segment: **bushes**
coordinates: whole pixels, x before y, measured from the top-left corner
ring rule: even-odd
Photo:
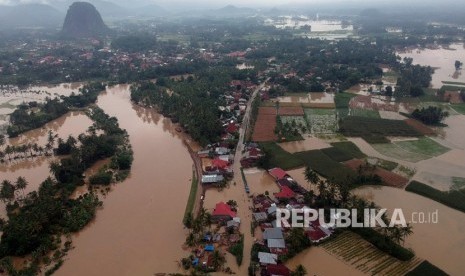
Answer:
[[[445,118],[449,116],[449,114],[447,111],[443,111],[442,108],[434,106],[430,106],[426,108],[416,109],[412,112],[411,116],[416,119],[426,124],[431,125],[436,125],[442,122]]]
[[[102,171],[90,177],[89,180],[90,184],[95,185],[107,185],[111,184],[113,177],[113,173],[110,171]]]
[[[456,209],[460,211],[465,212],[465,190],[453,190],[446,192],[438,190],[432,187],[417,181],[412,181],[406,188],[406,190],[426,197],[450,207]]]
[[[332,146],[339,149],[344,152],[351,155],[354,158],[361,159],[366,157],[366,155],[353,143],[349,141],[345,141],[343,142],[337,142],[331,143]]]
[[[241,237],[240,242],[231,246],[228,251],[236,257],[236,261],[239,267],[242,264],[244,247],[244,236],[242,233]]]
[[[387,253],[392,256],[400,260],[404,261],[408,261],[414,257],[414,253],[411,251],[401,246],[382,234],[371,228],[351,228],[351,232],[352,231],[362,236],[365,240],[369,242],[382,251]]]

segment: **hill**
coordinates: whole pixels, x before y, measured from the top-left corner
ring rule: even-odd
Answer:
[[[109,33],[109,29],[104,23],[100,14],[95,7],[91,4],[87,2],[74,2],[69,8],[63,25],[62,34],[67,37],[86,37],[103,35]]]

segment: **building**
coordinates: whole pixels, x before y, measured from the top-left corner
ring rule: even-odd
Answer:
[[[224,181],[224,179],[223,175],[217,174],[214,174],[210,175],[202,175],[202,184],[215,184]]]
[[[275,254],[264,252],[258,252],[259,263],[262,265],[267,265],[272,264],[276,265],[277,264],[278,256]]]
[[[236,217],[236,213],[230,209],[232,208],[227,204],[223,202],[218,202],[220,203],[217,203],[213,212],[212,213],[212,220],[215,221],[229,221]]]
[[[280,168],[275,168],[268,170],[269,174],[275,178],[275,180],[278,180],[283,179],[290,176],[285,172],[285,171]]]

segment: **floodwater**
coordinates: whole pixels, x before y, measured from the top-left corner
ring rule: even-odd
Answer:
[[[412,223],[414,234],[406,238],[405,246],[413,249],[418,257],[428,260],[448,273],[452,275],[462,275],[465,270],[465,234],[465,213],[452,209],[441,204],[426,198],[400,189],[389,187],[362,187],[353,192],[374,202],[378,205],[391,211],[395,208],[401,208],[407,222],[412,221],[412,214],[414,212],[423,212],[426,217],[437,210],[438,214],[438,223]],[[413,217],[416,222],[418,216]]]
[[[465,74],[463,68],[456,72],[454,64],[456,60],[464,62],[465,50],[463,44],[452,44],[447,48],[441,47],[437,49],[415,49],[397,53],[402,59],[405,57],[409,57],[413,58],[413,63],[435,68],[431,83],[433,88],[439,88],[443,85],[442,81],[460,82],[465,83]]]
[[[331,146],[331,145],[325,141],[321,139],[314,137],[308,137],[301,141],[296,141],[279,143],[278,145],[285,150],[291,153],[293,153],[311,150],[315,150],[332,147]]]
[[[330,93],[322,92],[313,92],[304,94],[300,93],[295,93],[297,94],[293,96],[291,92],[288,96],[277,97],[277,101],[285,103],[334,103],[334,94]]]
[[[277,183],[276,183],[274,178],[265,170],[261,170],[256,168],[252,168],[250,169],[245,169],[244,171],[250,190],[251,194],[265,194],[266,190],[271,195],[274,193],[278,193],[280,190]]]
[[[289,269],[293,270],[300,264],[304,266],[307,271],[307,275],[345,275],[349,276],[364,275],[361,271],[357,270],[355,267],[350,265],[330,254],[322,248],[315,246],[305,250],[287,262],[286,263]]]
[[[110,88],[98,98],[98,106],[111,116],[117,117],[121,127],[128,131],[134,152],[134,161],[131,175],[123,182],[116,185],[106,197],[103,209],[97,212],[97,219],[72,239],[75,249],[70,252],[62,268],[58,271],[56,275],[150,275],[163,272],[181,272],[177,261],[189,254],[182,249],[186,234],[182,221],[190,187],[192,172],[192,161],[182,140],[182,134],[177,133],[173,124],[167,119],[151,110],[133,105],[130,101],[129,86],[122,85]]]
[[[280,17],[280,19],[276,20],[269,19],[265,21],[266,24],[274,26],[279,29],[300,29],[302,28],[307,29],[311,32],[325,32],[348,31],[353,31],[353,26],[348,24],[344,24],[340,21],[332,20],[310,20],[306,17],[294,18],[287,16],[285,17]]]

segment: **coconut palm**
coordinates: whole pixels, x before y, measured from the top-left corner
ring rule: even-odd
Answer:
[[[400,230],[402,237],[403,245],[405,242],[405,238],[411,235],[412,233],[413,235],[413,226],[408,223],[407,222],[407,226],[403,227],[400,228]]]
[[[24,191],[28,184],[27,180],[23,177],[21,176],[17,178],[15,188],[17,190],[21,190],[23,196],[24,198]]]
[[[215,269],[216,270],[221,267],[224,263],[225,261],[225,257],[217,250],[215,250],[212,254],[212,264]]]
[[[0,199],[5,202],[9,202],[14,199],[14,196],[15,188],[12,183],[8,180],[3,180],[1,185],[0,192]]]
[[[291,276],[303,276],[307,275],[307,271],[306,271],[305,267],[303,267],[300,263],[292,273],[291,271]]]

